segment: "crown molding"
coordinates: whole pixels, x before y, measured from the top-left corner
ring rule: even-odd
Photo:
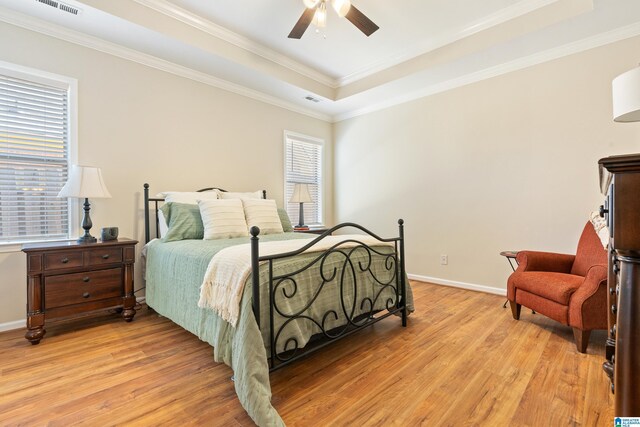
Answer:
[[[212,86],[268,104],[324,121],[332,122],[331,116],[308,109],[282,99],[187,67],[129,48],[92,36],[13,11],[0,6],[0,21],[53,37],[115,56],[150,67]]]
[[[546,62],[595,48],[640,35],[640,22],[633,24],[550,49],[492,67],[439,83],[384,102],[339,114],[333,116],[333,123],[364,115],[439,93],[526,68]]]
[[[429,40],[424,43],[419,43],[407,48],[399,54],[395,56],[377,61],[356,72],[337,79],[337,83],[338,87],[342,87],[392,67],[399,64],[430,52],[498,25],[559,1],[560,0],[524,0],[496,12],[472,23],[462,29],[454,29],[434,39]]]
[[[154,10],[227,42],[247,51],[255,54],[313,80],[334,89],[338,87],[338,82],[334,79],[320,72],[313,68],[303,64],[250,39],[205,19],[200,16],[178,6],[165,0],[133,0],[144,6]]]

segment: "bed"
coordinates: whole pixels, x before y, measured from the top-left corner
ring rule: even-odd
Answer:
[[[167,242],[151,238],[151,224],[154,219],[156,235],[159,228],[159,206],[165,199],[149,197],[149,186],[145,183],[145,239],[147,243],[143,251],[145,262],[146,300],[150,307],[213,346],[214,359],[230,366],[234,372],[234,385],[241,404],[258,425],[285,425],[270,401],[269,372],[283,367],[316,350],[390,316],[399,317],[402,327],[407,325],[407,316],[413,309],[412,293],[404,270],[404,249],[403,220],[398,221],[399,237],[384,239],[359,225],[351,223],[340,224],[313,238],[306,234],[289,232],[262,235],[257,227],[251,227],[250,236],[215,240],[186,240]],[[227,321],[224,314],[208,308],[202,303],[205,285],[212,265],[229,252],[242,252],[249,271],[243,282],[239,297],[237,318]],[[359,234],[341,235],[347,229],[355,229]],[[225,191],[209,187],[207,190]]]

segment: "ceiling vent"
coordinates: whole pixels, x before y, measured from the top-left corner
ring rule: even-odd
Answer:
[[[81,10],[77,8],[64,3],[53,0],[36,0],[36,2],[55,8],[59,10],[76,16],[80,14]]]
[[[321,99],[315,98],[312,96],[309,95],[305,97],[306,100],[311,101],[315,103],[319,103]]]
[[[58,8],[58,3],[57,1],[49,0],[35,0],[38,2],[56,8]]]

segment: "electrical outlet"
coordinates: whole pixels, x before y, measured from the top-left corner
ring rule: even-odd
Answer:
[[[443,265],[448,265],[448,255],[444,254],[442,255],[440,255],[440,264]]]

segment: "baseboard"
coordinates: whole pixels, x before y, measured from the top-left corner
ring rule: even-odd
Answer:
[[[18,320],[2,323],[0,323],[0,332],[8,331],[18,329],[25,328],[26,326],[26,319],[20,319],[22,320]]]
[[[488,286],[468,283],[455,281],[433,277],[412,274],[408,274],[408,279],[424,282],[464,289],[480,292],[504,296],[506,296],[506,289],[502,289]]]
[[[17,329],[26,328],[26,319],[17,320],[3,323],[0,323],[0,332],[3,332]],[[137,297],[136,300],[139,304],[143,304],[146,300],[144,296],[140,297]]]

